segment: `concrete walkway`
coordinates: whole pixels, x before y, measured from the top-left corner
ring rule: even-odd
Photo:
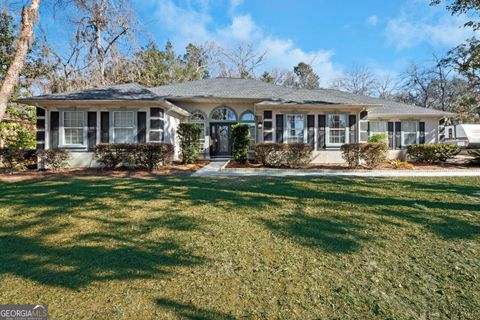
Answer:
[[[451,169],[441,170],[343,170],[321,169],[310,169],[306,170],[298,169],[291,169],[251,168],[246,169],[232,168],[225,168],[227,161],[211,161],[208,165],[191,175],[193,177],[235,177],[254,176],[277,177],[295,176],[299,177],[306,176],[341,176],[364,177],[469,177],[476,176],[480,177],[480,169],[473,168],[468,170]]]

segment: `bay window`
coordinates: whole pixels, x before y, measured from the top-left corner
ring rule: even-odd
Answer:
[[[327,146],[340,146],[348,142],[348,118],[347,114],[327,114]]]
[[[83,146],[85,143],[85,113],[80,111],[64,111],[63,114],[63,144],[67,146]]]
[[[286,118],[286,128],[287,132],[286,139],[287,143],[304,143],[304,134],[305,120],[305,116],[303,115],[287,115]]]
[[[113,111],[113,143],[135,143],[135,119],[133,111]]]
[[[418,122],[416,121],[403,121],[401,122],[402,134],[402,146],[407,146],[418,143]]]

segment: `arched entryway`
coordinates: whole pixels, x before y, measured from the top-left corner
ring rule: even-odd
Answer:
[[[210,155],[212,158],[219,157],[232,157],[232,141],[231,137],[232,125],[236,123],[238,119],[237,115],[234,110],[226,106],[222,106],[217,108],[212,111],[209,118],[210,124],[210,136],[211,140]]]

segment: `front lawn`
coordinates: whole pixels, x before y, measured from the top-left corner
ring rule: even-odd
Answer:
[[[111,177],[58,177],[49,179],[0,183],[0,303],[48,303],[51,318],[86,319],[159,319],[290,318],[309,319],[356,318],[435,319],[439,318],[480,319],[480,178],[417,178],[401,179],[293,178],[217,179],[178,177],[115,178]]]

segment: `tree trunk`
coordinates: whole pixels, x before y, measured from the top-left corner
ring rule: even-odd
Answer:
[[[7,107],[8,102],[16,84],[18,83],[20,73],[24,66],[27,54],[33,38],[33,28],[37,18],[40,2],[40,0],[32,0],[29,8],[24,7],[22,11],[22,18],[19,36],[16,50],[14,58],[8,69],[0,89],[0,122],[3,118]]]

